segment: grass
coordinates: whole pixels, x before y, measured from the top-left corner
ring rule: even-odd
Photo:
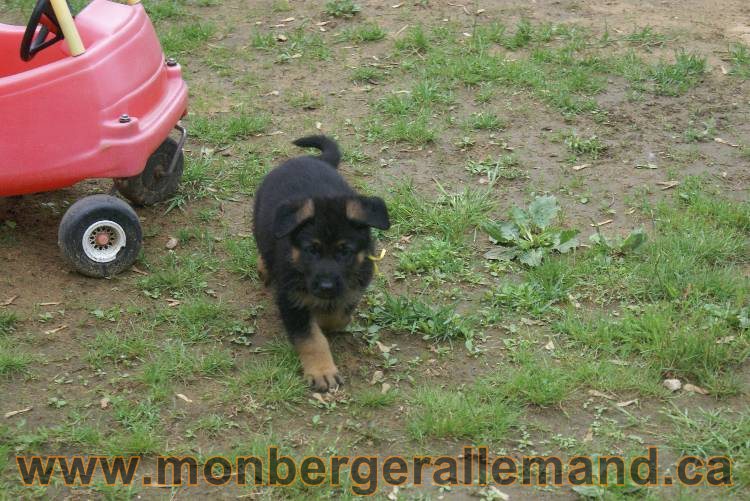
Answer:
[[[339,18],[349,18],[354,16],[361,10],[360,6],[356,4],[351,0],[328,0],[325,5],[325,13],[331,16]]]
[[[182,56],[203,46],[216,32],[216,27],[211,23],[195,21],[184,25],[179,25],[173,26],[161,34],[161,42],[164,52],[169,56]]]
[[[225,240],[225,247],[229,257],[228,269],[232,272],[236,274],[241,278],[256,281],[258,277],[257,267],[258,255],[257,249],[254,242],[250,239],[246,238],[230,238]]]
[[[490,388],[486,385],[479,383],[471,387],[445,390],[435,387],[422,387],[417,390],[411,401],[412,410],[408,416],[407,429],[410,436],[415,439],[421,441],[431,438],[469,439],[477,443],[492,444],[505,440],[513,427],[517,426],[520,413],[518,408],[502,399],[495,398]]]
[[[15,331],[19,320],[17,315],[12,312],[0,312],[0,336],[7,335]]]
[[[376,23],[372,22],[368,22],[342,30],[340,34],[340,39],[346,41],[354,43],[360,43],[380,41],[385,38],[386,34],[385,30]]]
[[[193,118],[191,124],[192,133],[197,137],[207,142],[217,145],[225,145],[237,140],[250,137],[265,132],[271,123],[271,116],[264,112],[249,112],[242,108],[230,114],[226,114],[210,116],[200,115]]]
[[[466,249],[454,242],[438,239],[430,236],[420,240],[398,256],[397,270],[407,274],[415,274],[420,275],[438,273],[445,279],[449,279],[466,271],[468,267],[468,261],[465,257]]]
[[[0,340],[0,378],[7,378],[29,373],[29,366],[35,361],[35,357],[25,351],[14,348],[5,340]]]
[[[748,46],[741,44],[734,44],[730,50],[730,61],[731,63],[730,74],[743,79],[750,79],[750,49]]]
[[[478,174],[486,177],[488,184],[491,186],[495,184],[500,180],[511,181],[528,177],[526,173],[521,167],[521,163],[517,154],[505,154],[495,158],[486,158],[480,161],[469,160],[466,169],[473,174]]]
[[[504,130],[507,126],[507,122],[494,113],[488,112],[479,112],[477,113],[473,113],[467,121],[467,125],[470,129],[477,130],[484,130],[497,131]]]
[[[411,181],[405,180],[393,188],[387,201],[392,224],[392,234],[400,235],[413,234],[427,234],[450,241],[462,241],[466,234],[482,224],[494,206],[490,192],[468,188],[461,192],[453,194],[444,192],[438,197],[431,200],[419,193]]]
[[[266,352],[254,358],[240,369],[239,375],[229,383],[229,388],[232,394],[237,396],[248,395],[263,405],[275,406],[282,405],[290,405],[301,402],[308,393],[306,384],[299,375],[301,369],[298,359],[291,346],[283,341],[268,346]]]
[[[571,131],[563,135],[564,142],[568,149],[575,157],[582,156],[594,160],[598,159],[607,149],[607,145],[604,143],[595,135],[587,137],[580,137],[575,131]]]

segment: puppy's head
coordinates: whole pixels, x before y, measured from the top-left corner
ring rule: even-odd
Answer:
[[[357,278],[371,248],[370,228],[388,229],[390,225],[387,209],[383,200],[377,197],[354,196],[333,198],[305,199],[285,203],[275,212],[274,233],[277,239],[290,238],[292,265],[304,275],[307,293],[324,300],[333,300],[344,295],[351,289],[358,287]]]

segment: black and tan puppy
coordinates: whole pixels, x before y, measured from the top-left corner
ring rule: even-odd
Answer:
[[[390,224],[386,206],[381,198],[359,196],[336,170],[341,158],[337,143],[324,136],[310,136],[293,141],[296,146],[317,148],[322,152],[319,157],[303,156],[288,160],[270,172],[263,181],[256,194],[254,210],[254,234],[260,254],[259,271],[264,283],[274,285],[277,305],[287,333],[300,357],[305,376],[316,390],[325,391],[338,386],[342,381],[332,357],[328,342],[323,332],[343,330],[351,319],[351,315],[373,275],[373,263],[368,257],[374,251],[370,228],[388,229]]]

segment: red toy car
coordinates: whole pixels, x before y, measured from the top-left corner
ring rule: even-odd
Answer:
[[[61,189],[90,178],[112,178],[118,191],[134,205],[150,205],[168,198],[177,189],[183,170],[182,148],[186,132],[178,123],[187,108],[187,88],[176,61],[165,58],[155,31],[143,7],[138,4],[125,5],[106,0],[94,0],[73,19],[65,0],[38,0],[26,28],[0,24],[0,197]],[[142,242],[140,223],[133,209],[119,198],[107,195],[94,195],[80,200],[69,208],[60,223],[58,242],[63,255],[73,268],[87,276],[102,277],[111,276],[129,267],[137,258]],[[182,133],[178,141],[169,137],[174,127]]]

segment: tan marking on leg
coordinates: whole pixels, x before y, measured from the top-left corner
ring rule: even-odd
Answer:
[[[270,278],[266,264],[264,259],[260,256],[258,257],[257,268],[258,274],[263,283],[267,286],[270,282]]]
[[[356,257],[357,263],[359,265],[363,264],[366,258],[366,252],[362,251],[358,253]]]
[[[312,321],[309,336],[302,339],[296,340],[294,345],[303,367],[304,375],[313,388],[319,391],[327,391],[338,387],[342,382],[332,357],[327,339],[316,322]]]
[[[300,251],[297,247],[292,247],[291,252],[291,259],[292,263],[296,264],[299,262],[300,256]]]
[[[316,321],[322,330],[328,332],[335,332],[344,330],[351,320],[351,315],[347,314],[342,310],[337,310],[333,312],[319,313],[315,312],[314,316]]]

